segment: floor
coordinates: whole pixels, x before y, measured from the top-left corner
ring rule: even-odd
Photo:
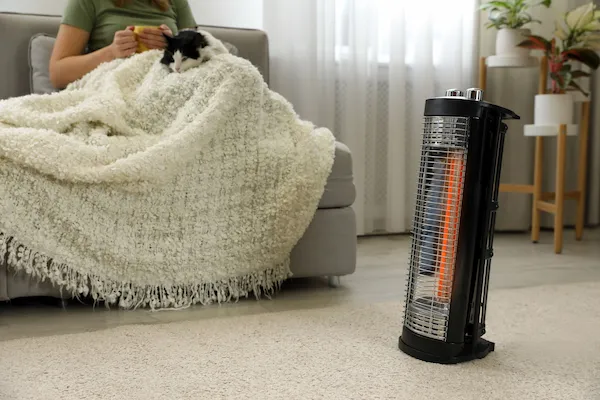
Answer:
[[[72,303],[65,309],[50,304],[33,301],[0,303],[0,340],[101,330],[127,324],[159,324],[174,321],[225,318],[234,316],[297,309],[315,309],[348,302],[374,303],[385,301],[402,301],[403,297],[410,239],[407,235],[363,238],[359,242],[357,271],[351,276],[343,277],[339,288],[329,288],[325,279],[306,279],[288,282],[274,298],[257,301],[253,299],[241,300],[237,303],[218,306],[196,307],[180,311],[151,312],[144,310],[129,311],[107,310],[103,307],[93,309],[92,306]],[[552,233],[543,231],[540,243],[532,245],[527,234],[496,234],[490,290],[541,285],[594,281],[600,281],[600,229],[587,230],[583,241],[575,242],[573,231],[565,231],[565,244],[563,254],[557,255],[553,254]]]

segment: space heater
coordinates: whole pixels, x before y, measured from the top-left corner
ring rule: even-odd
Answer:
[[[502,120],[520,118],[510,110],[482,101],[483,90],[469,89],[464,92],[452,88],[443,96],[426,100],[423,125],[420,163],[408,277],[403,328],[399,343],[400,350],[423,361],[447,364],[452,364],[484,357],[495,348],[493,343],[484,339],[487,298],[495,223],[503,147],[507,126]]]

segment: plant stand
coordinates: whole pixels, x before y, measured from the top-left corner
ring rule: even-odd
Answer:
[[[587,167],[589,114],[590,102],[585,100],[582,104],[579,145],[577,189],[573,191],[565,191],[565,164],[567,141],[567,125],[558,125],[557,140],[557,148],[555,192],[542,192],[543,142],[544,136],[536,136],[536,144],[534,174],[533,210],[532,219],[532,234],[531,238],[534,243],[539,242],[541,212],[554,213],[554,253],[561,254],[563,245],[564,211],[564,199],[576,200],[577,206],[575,233],[576,240],[582,240],[585,220],[585,206]],[[548,201],[554,199],[554,204]]]
[[[500,192],[533,194],[531,240],[535,243],[539,242],[541,212],[546,212],[554,215],[554,250],[556,254],[562,253],[563,243],[564,215],[564,202],[566,198],[577,201],[576,227],[575,232],[576,240],[582,240],[585,218],[585,206],[586,188],[590,100],[575,99],[582,103],[581,120],[579,127],[579,154],[577,190],[566,192],[565,187],[566,146],[567,130],[571,134],[569,127],[563,124],[549,130],[547,125],[542,127],[534,125],[526,126],[527,136],[535,136],[536,140],[535,144],[534,177],[532,185],[522,184],[500,184]],[[554,192],[542,192],[544,137],[557,137],[557,153],[555,187]],[[548,64],[545,55],[539,62],[540,72],[538,93],[543,94],[547,93]],[[479,87],[485,90],[487,77],[487,68],[492,66],[486,63],[485,57],[481,57],[480,64]],[[520,67],[528,67],[532,65],[528,64]],[[554,199],[554,203],[549,202]]]

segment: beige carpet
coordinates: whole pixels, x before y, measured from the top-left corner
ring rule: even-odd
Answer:
[[[492,399],[547,400],[600,400],[600,283],[588,283],[490,292],[488,339],[496,341],[496,351],[483,360],[455,366],[444,366],[424,363],[406,356],[397,349],[402,314],[401,303],[338,307],[156,325],[127,326],[105,331],[0,342],[0,400],[141,399],[383,399],[488,400]]]

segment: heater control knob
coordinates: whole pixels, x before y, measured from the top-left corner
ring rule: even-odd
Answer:
[[[446,96],[451,97],[462,97],[463,95],[462,91],[459,89],[448,89],[446,92]]]
[[[483,90],[478,88],[470,88],[466,90],[466,98],[472,100],[481,101],[483,98]]]

